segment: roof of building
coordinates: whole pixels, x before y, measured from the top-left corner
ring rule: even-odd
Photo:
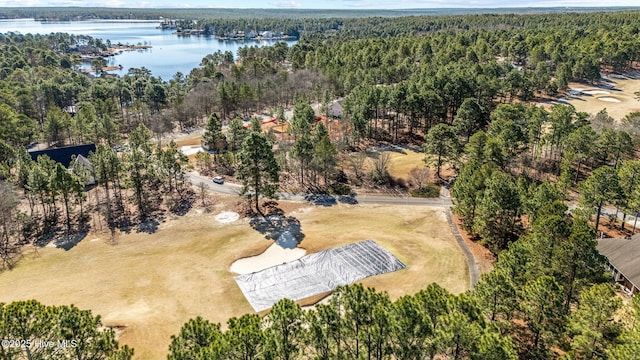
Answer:
[[[48,149],[45,150],[31,151],[29,153],[31,157],[34,161],[37,161],[37,158],[42,155],[47,155],[53,160],[60,163],[67,168],[69,167],[71,162],[72,156],[82,156],[86,158],[88,157],[90,152],[95,152],[96,148],[95,144],[85,144],[83,145],[79,145]]]
[[[329,110],[329,115],[335,117],[341,117],[343,112],[343,107],[340,101],[335,101],[331,106]]]
[[[604,238],[598,240],[597,248],[601,254],[608,258],[609,262],[640,290],[640,234],[637,234],[629,239],[621,238]]]
[[[82,154],[78,154],[75,161],[81,164],[86,168],[89,170],[93,170],[93,166],[91,162],[84,156]]]

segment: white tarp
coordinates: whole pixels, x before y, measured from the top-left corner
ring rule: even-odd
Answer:
[[[334,290],[338,286],[350,284],[367,277],[399,270],[406,268],[405,264],[372,240],[367,240],[338,248],[322,251],[305,256],[297,260],[272,267],[254,273],[241,275],[234,278],[238,285],[253,308],[258,312],[272,307],[275,303],[284,298],[299,300]]]

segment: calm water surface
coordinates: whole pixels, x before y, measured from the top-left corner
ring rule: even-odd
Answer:
[[[156,29],[159,21],[131,21],[105,20],[70,22],[41,22],[30,19],[21,19],[17,20],[0,20],[0,33],[14,32],[38,34],[45,34],[61,32],[79,35],[87,35],[104,40],[109,40],[114,44],[119,43],[135,45],[152,45],[151,49],[124,52],[108,59],[109,65],[122,65],[124,70],[109,72],[114,74],[123,75],[131,68],[138,68],[145,67],[151,71],[153,75],[168,81],[179,71],[186,75],[194,68],[199,66],[201,60],[208,54],[218,51],[231,51],[235,55],[240,47],[250,45],[272,45],[274,41],[264,41],[230,42],[220,41],[212,37],[193,36],[189,37],[180,37],[173,34],[173,30],[164,30]],[[289,47],[297,41],[287,41]]]

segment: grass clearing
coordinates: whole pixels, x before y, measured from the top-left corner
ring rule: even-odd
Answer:
[[[115,245],[107,244],[104,237],[91,234],[70,251],[52,248],[40,248],[36,257],[30,248],[14,270],[0,273],[0,302],[36,299],[47,305],[72,304],[102,316],[104,325],[123,327],[121,342],[134,347],[137,359],[156,359],[165,357],[170,339],[188,319],[199,315],[211,321],[225,323],[228,318],[253,311],[237,286],[229,269],[235,259],[260,254],[271,244],[243,220],[221,225],[214,217],[226,208],[219,204],[210,214],[198,214],[195,208],[188,215],[162,223],[155,234],[120,234]],[[389,206],[338,206],[331,208],[303,208],[289,214],[299,219],[305,237],[301,245],[309,253],[327,249],[366,239],[373,239],[408,265],[408,269],[366,279],[361,283],[389,293],[394,300],[402,295],[414,293],[434,281],[456,294],[469,288],[465,258],[448,229],[443,210],[438,208]]]
[[[412,169],[418,167],[425,167],[424,158],[424,153],[418,152],[408,149],[403,149],[402,152],[396,151],[383,151],[379,153],[388,153],[390,157],[389,172],[390,175],[396,178],[403,178],[408,181],[410,178],[409,174]],[[370,173],[374,168],[374,163],[375,159],[369,156],[365,165]]]

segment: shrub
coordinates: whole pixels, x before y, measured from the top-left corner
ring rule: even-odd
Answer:
[[[334,183],[330,185],[329,189],[330,193],[337,195],[349,195],[352,191],[351,187],[349,185],[342,183]]]
[[[432,198],[439,197],[440,193],[440,188],[437,184],[430,183],[420,188],[412,190],[410,192],[413,197]]]

